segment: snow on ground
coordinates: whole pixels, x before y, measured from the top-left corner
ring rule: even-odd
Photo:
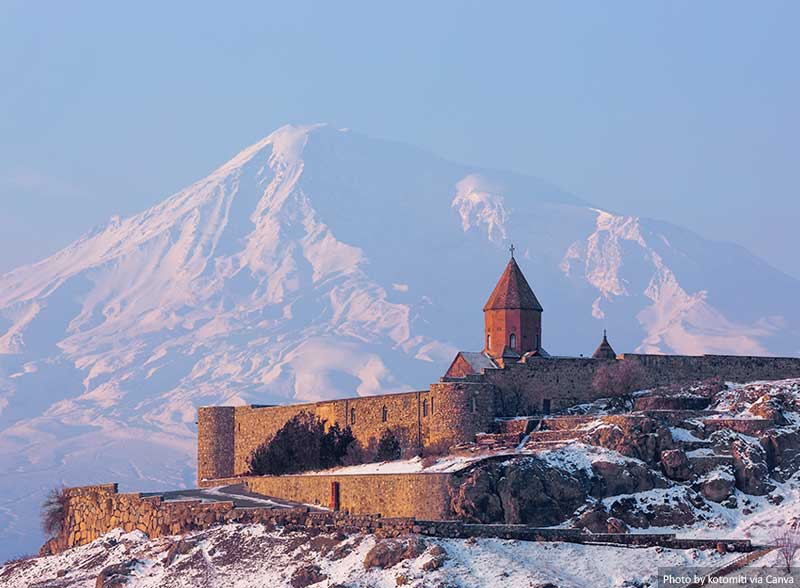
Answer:
[[[679,427],[670,427],[670,431],[672,436],[673,441],[680,442],[693,442],[704,441],[704,440],[695,436],[692,432],[687,429]]]
[[[370,463],[334,468],[311,472],[304,472],[303,475],[352,475],[375,474],[422,473],[451,473],[462,469],[486,457],[486,454],[476,456],[448,456],[440,458],[434,463],[426,466],[424,458],[418,457],[404,460]]]
[[[318,586],[324,587],[345,583],[348,587],[395,588],[401,575],[406,578],[410,587],[449,586],[464,588],[502,587],[521,588],[547,582],[570,588],[622,587],[631,580],[652,580],[659,566],[695,565],[717,567],[734,558],[735,554],[721,555],[712,550],[674,550],[658,548],[628,548],[491,539],[463,540],[424,538],[426,549],[422,554],[385,569],[364,569],[363,561],[378,539],[371,535],[342,537],[327,535],[313,537],[297,532],[268,531],[261,525],[229,525],[187,536],[189,548],[168,564],[168,551],[175,538],[148,539],[139,532],[124,534],[117,529],[92,543],[55,556],[36,559],[0,568],[0,588],[15,588],[56,585],[62,588],[94,588],[97,575],[107,565],[136,560],[129,585],[136,588],[182,588],[216,586],[235,588],[289,587],[298,569],[314,564],[325,578]],[[432,550],[437,545],[448,555],[442,568],[426,572],[422,567],[433,558]]]

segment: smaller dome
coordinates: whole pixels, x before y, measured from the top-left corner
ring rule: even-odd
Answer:
[[[609,343],[607,339],[606,331],[604,330],[603,340],[593,354],[591,358],[598,359],[604,359],[611,360],[616,359],[616,353]]]

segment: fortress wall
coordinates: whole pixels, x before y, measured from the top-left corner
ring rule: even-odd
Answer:
[[[449,444],[474,440],[475,433],[490,431],[495,411],[495,387],[484,382],[451,382],[431,385],[431,390],[328,401],[298,405],[265,407],[257,406],[222,407],[203,407],[198,410],[198,480],[228,477],[247,473],[249,456],[261,444],[270,438],[291,418],[303,411],[314,414],[330,423],[338,422],[342,426],[350,426],[356,438],[365,446],[376,441],[385,429],[392,429],[397,435],[404,450],[412,451],[431,444]],[[386,407],[386,421],[383,420],[383,407]]]
[[[615,361],[587,358],[534,358],[525,363],[507,364],[504,369],[487,369],[481,379],[496,386],[498,390],[498,416],[512,416],[516,414],[529,414],[541,411],[544,399],[550,399],[552,411],[594,400],[605,395],[592,390],[592,380],[597,369]],[[646,378],[643,388],[688,383],[720,376],[724,380],[742,383],[757,380],[774,380],[800,376],[800,358],[787,358],[709,355],[696,356],[656,355],[648,354],[625,354],[618,357],[625,361],[636,361],[644,367]]]
[[[410,473],[404,474],[322,475],[253,476],[236,479],[238,483],[244,482],[251,492],[304,504],[330,507],[331,482],[339,482],[340,509],[356,515],[377,514],[386,517],[414,517],[422,519],[440,520],[452,518],[450,489],[455,477],[451,474]],[[219,480],[205,485],[219,485]]]
[[[375,514],[356,515],[343,512],[309,512],[309,507],[289,508],[237,508],[229,501],[208,503],[198,500],[164,501],[161,496],[135,493],[118,493],[116,484],[100,485],[66,489],[66,512],[60,532],[44,544],[39,555],[55,554],[75,546],[87,544],[115,528],[120,528],[127,532],[140,530],[152,538],[181,534],[225,523],[261,523],[272,529],[279,527],[301,527],[329,532],[340,531],[344,528],[384,536],[395,536],[412,532],[416,521],[406,518],[383,518]],[[429,480],[420,480],[415,488],[413,480],[407,484],[408,493],[395,492],[395,499],[408,504],[417,497],[435,502],[446,484],[445,475],[435,475]],[[361,492],[368,493],[369,484],[361,480]],[[346,486],[355,490],[355,485]]]
[[[598,360],[590,358],[532,358],[528,362],[507,364],[504,369],[487,369],[484,374],[484,379],[498,388],[497,409],[498,416],[514,416],[518,414],[535,414],[543,411],[544,400],[550,400],[550,410],[554,412],[571,406],[589,401],[601,396],[594,392],[591,385],[594,374],[598,367],[605,364],[613,363],[613,360]]]
[[[248,470],[248,459],[254,449],[271,437],[291,418],[303,411],[311,413],[331,424],[335,422],[342,426],[350,426],[356,438],[365,446],[376,441],[386,429],[394,430],[405,449],[411,450],[425,443],[428,433],[428,422],[430,415],[422,416],[422,403],[430,396],[428,391],[413,392],[344,399],[297,405],[268,407],[248,406],[236,407],[233,449],[233,466],[230,475],[245,474]],[[383,420],[383,407],[386,407],[386,421]],[[199,476],[199,479],[224,476]]]
[[[800,377],[800,358],[745,356],[710,355],[694,356],[641,354],[626,354],[620,358],[639,362],[646,370],[649,379],[648,386],[652,387],[719,377],[724,380],[741,383],[759,380],[775,380],[793,377]]]

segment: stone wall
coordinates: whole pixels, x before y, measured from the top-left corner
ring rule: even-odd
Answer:
[[[403,474],[315,475],[248,476],[202,482],[202,486],[207,487],[243,483],[250,492],[299,503],[327,508],[331,506],[331,487],[333,482],[338,483],[340,509],[355,514],[379,513],[386,517],[413,517],[437,520],[452,518],[450,489],[455,483],[454,474],[420,473]]]
[[[164,502],[160,496],[143,496],[139,494],[118,494],[116,483],[67,489],[66,517],[60,535],[47,541],[40,550],[40,556],[56,554],[72,547],[85,544],[116,528],[121,528],[127,532],[139,530],[154,538],[170,535],[178,535],[226,523],[263,524],[268,528],[315,529],[325,532],[372,533],[386,538],[413,532],[432,536],[459,538],[474,537],[501,538],[532,541],[562,541],[580,543],[606,543],[641,547],[659,545],[677,549],[700,548],[721,548],[731,551],[749,551],[753,548],[748,540],[710,539],[680,539],[671,534],[586,534],[574,529],[538,528],[521,525],[488,525],[436,520],[408,517],[389,517],[372,514],[354,514],[345,512],[311,511],[308,507],[285,509],[259,508],[234,508],[232,502],[203,503],[199,501]],[[431,478],[423,483],[425,489],[448,483],[443,475],[419,475]],[[398,476],[386,476],[387,481]]]
[[[719,377],[726,381],[743,383],[758,380],[774,380],[800,376],[800,358],[711,355],[693,356],[641,354],[625,354],[619,357],[625,360],[638,361],[645,369],[648,376],[648,386],[652,387]]]
[[[534,413],[542,411],[546,400],[550,401],[550,409],[554,411],[594,400],[605,395],[592,390],[592,381],[597,368],[615,361],[586,358],[532,358],[524,363],[507,364],[504,369],[488,369],[477,379],[494,385],[498,391],[498,416],[511,416],[515,414]],[[774,380],[800,376],[800,358],[789,358],[711,355],[695,356],[625,354],[618,357],[624,361],[635,361],[643,366],[646,376],[643,388],[689,383],[716,377],[740,383],[758,380]],[[463,381],[455,378],[444,378],[443,381]]]
[[[425,391],[343,399],[324,402],[282,406],[201,407],[198,413],[198,481],[247,474],[249,457],[258,446],[270,438],[292,417],[303,411],[314,414],[332,424],[337,421],[342,427],[350,426],[356,439],[366,446],[378,439],[385,429],[391,429],[397,434],[405,450],[413,451],[431,444],[452,444],[473,439],[476,432],[490,430],[495,410],[493,386],[479,382],[436,383]]]
[[[335,531],[374,533],[380,536],[396,536],[414,531],[415,520],[410,518],[391,518],[373,514],[356,515],[344,512],[311,511],[308,507],[286,509],[260,508],[234,508],[233,502],[165,501],[159,496],[143,496],[138,493],[118,494],[116,483],[67,489],[67,514],[59,535],[47,541],[40,551],[40,555],[55,554],[75,546],[86,544],[117,527],[127,532],[138,530],[144,532],[151,538],[182,534],[224,523],[260,523],[272,528],[280,527],[314,529],[330,532]]]

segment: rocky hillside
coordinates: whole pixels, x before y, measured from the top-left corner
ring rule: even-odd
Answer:
[[[462,446],[458,451],[477,460],[479,456],[496,455],[469,468],[453,500],[453,508],[462,520],[485,523],[501,522],[545,526],[559,525],[582,528],[592,532],[635,532],[655,528],[690,530],[713,529],[713,533],[750,538],[749,524],[757,524],[759,512],[773,512],[773,507],[798,500],[797,481],[800,477],[800,380],[738,385],[709,382],[699,385],[647,391],[636,394],[627,405],[603,400],[576,408],[581,416],[545,418],[544,429],[538,427],[521,440],[502,447],[509,434],[496,435],[498,445],[488,446],[491,434],[472,446]],[[520,419],[504,422],[500,425],[519,427]]]
[[[152,541],[139,532],[113,532],[90,544],[53,556],[10,563],[0,569],[0,588],[18,588],[197,588],[213,586],[235,586],[239,588],[288,587],[299,588],[312,585],[330,588],[395,588],[399,586],[440,588],[541,587],[555,588],[636,587],[653,580],[657,566],[700,565],[716,567],[734,558],[734,554],[721,555],[713,550],[630,549],[557,543],[537,543],[486,539],[464,540],[431,539],[412,536],[381,540],[371,535],[324,534],[311,536],[302,531],[268,531],[262,526],[229,525],[180,538],[164,538]]]

